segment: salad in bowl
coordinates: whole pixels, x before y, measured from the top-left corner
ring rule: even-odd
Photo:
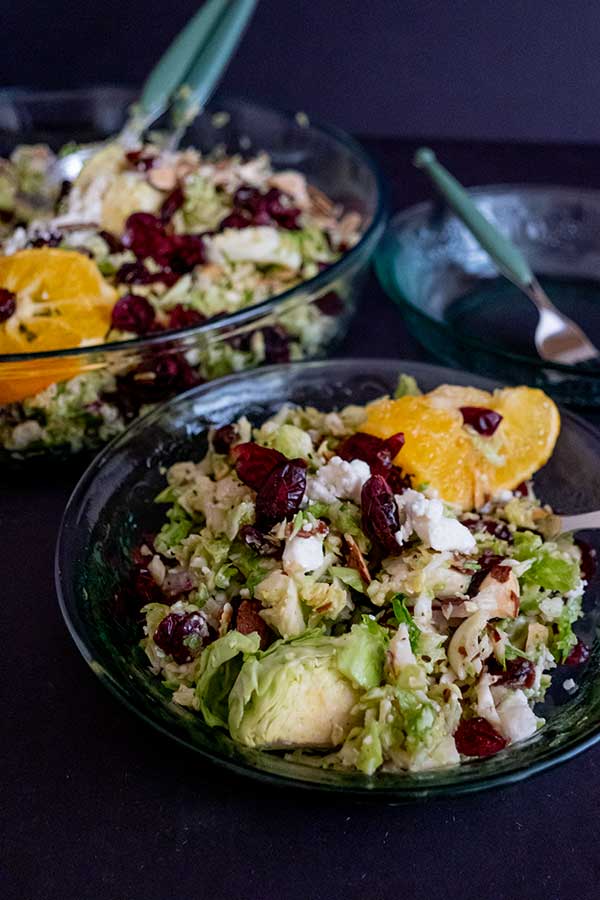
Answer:
[[[0,447],[18,457],[48,451],[69,452],[95,446],[120,432],[131,419],[150,405],[202,381],[267,362],[284,362],[324,352],[348,319],[355,296],[354,273],[363,267],[380,230],[380,222],[366,244],[362,239],[373,224],[377,187],[372,172],[361,171],[372,186],[358,184],[355,194],[345,188],[346,175],[320,174],[321,155],[329,151],[351,169],[354,148],[335,146],[343,140],[283,117],[261,124],[269,139],[258,145],[261,122],[258,108],[255,141],[239,131],[247,126],[248,109],[235,104],[210,120],[212,141],[200,138],[182,151],[169,151],[159,131],[141,146],[127,147],[109,139],[85,164],[73,183],[55,180],[57,154],[45,143],[18,144],[0,163]],[[281,152],[277,140],[285,140],[290,152]],[[57,153],[73,151],[72,144]]]
[[[148,668],[172,703],[246,749],[281,755],[304,766],[374,776],[446,769],[507,752],[543,734],[544,720],[538,710],[558,666],[584,663],[589,651],[572,629],[582,613],[582,598],[593,567],[593,553],[569,534],[557,534],[552,510],[537,496],[530,478],[551,457],[561,426],[556,404],[539,390],[523,387],[487,391],[448,383],[422,394],[414,378],[402,376],[395,395],[326,411],[308,405],[285,405],[261,422],[242,415],[210,431],[207,453],[178,460],[167,467],[156,505],[165,511],[159,528],[136,545],[120,600],[138,623],[137,636]],[[568,678],[564,688],[576,691],[576,681]]]

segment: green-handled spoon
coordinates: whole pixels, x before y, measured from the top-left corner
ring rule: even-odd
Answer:
[[[168,149],[175,150],[188,125],[205,106],[212,95],[242,36],[259,0],[207,0],[170,45],[148,76],[142,88],[138,101],[131,107],[130,114],[121,132],[112,139],[129,148],[138,145],[146,129],[171,107],[172,113],[172,131],[167,143]],[[57,160],[49,177],[57,182],[74,180],[85,163],[104,143],[87,145]]]
[[[590,341],[579,326],[557,309],[542,288],[521,251],[486,219],[467,192],[453,176],[438,162],[432,149],[422,147],[415,153],[414,164],[426,172],[455,214],[466,226],[506,278],[516,285],[535,305],[539,313],[539,318],[535,333],[535,346],[540,357],[547,361],[571,365],[600,359],[600,352]]]

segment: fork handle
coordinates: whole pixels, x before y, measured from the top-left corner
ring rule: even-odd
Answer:
[[[600,510],[572,516],[561,517],[561,532],[567,532],[595,529],[600,529]]]
[[[487,252],[501,272],[521,289],[526,290],[535,282],[535,277],[527,261],[519,249],[499,232],[483,215],[467,192],[454,177],[438,162],[434,152],[430,148],[422,147],[415,153],[414,164],[425,171],[456,215],[468,228]]]

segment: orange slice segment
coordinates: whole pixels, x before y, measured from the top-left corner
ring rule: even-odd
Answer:
[[[10,256],[0,257],[0,286],[16,293],[16,312],[0,326],[0,354],[6,354],[58,350],[102,342],[110,326],[111,311],[118,294],[104,279],[93,261],[81,253],[53,248],[24,249]],[[14,402],[32,396],[54,382],[65,380],[81,371],[82,362],[75,358],[52,358],[30,362],[24,361],[5,364],[0,385],[0,403]]]
[[[556,405],[540,390],[524,387],[503,389],[492,394],[477,389],[444,385],[430,393],[417,397],[403,397],[396,400],[384,399],[369,405],[364,431],[385,438],[399,431],[405,434],[405,444],[395,461],[404,471],[413,475],[414,484],[425,483],[437,490],[441,498],[464,509],[478,508],[489,497],[504,489],[512,489],[531,476],[550,458],[560,430],[560,418]],[[483,406],[497,411],[503,418],[494,436],[487,438],[477,435],[464,425],[460,406]],[[486,440],[493,452],[486,452]]]
[[[473,443],[463,426],[462,416],[456,409],[440,408],[430,404],[426,396],[418,397],[405,396],[397,400],[384,399],[369,405],[367,422],[361,428],[384,439],[401,430],[405,436],[405,444],[394,461],[407,473],[413,475],[413,485],[427,484],[438,491],[441,498],[462,508],[471,508],[477,500],[483,503],[483,496],[490,491],[490,470],[486,459],[480,460]]]

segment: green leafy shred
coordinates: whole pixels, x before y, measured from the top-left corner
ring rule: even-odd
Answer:
[[[395,625],[406,624],[408,631],[411,648],[414,652],[418,645],[420,634],[420,630],[414,621],[406,606],[406,599],[405,595],[398,593],[392,598],[391,603],[394,614]]]

